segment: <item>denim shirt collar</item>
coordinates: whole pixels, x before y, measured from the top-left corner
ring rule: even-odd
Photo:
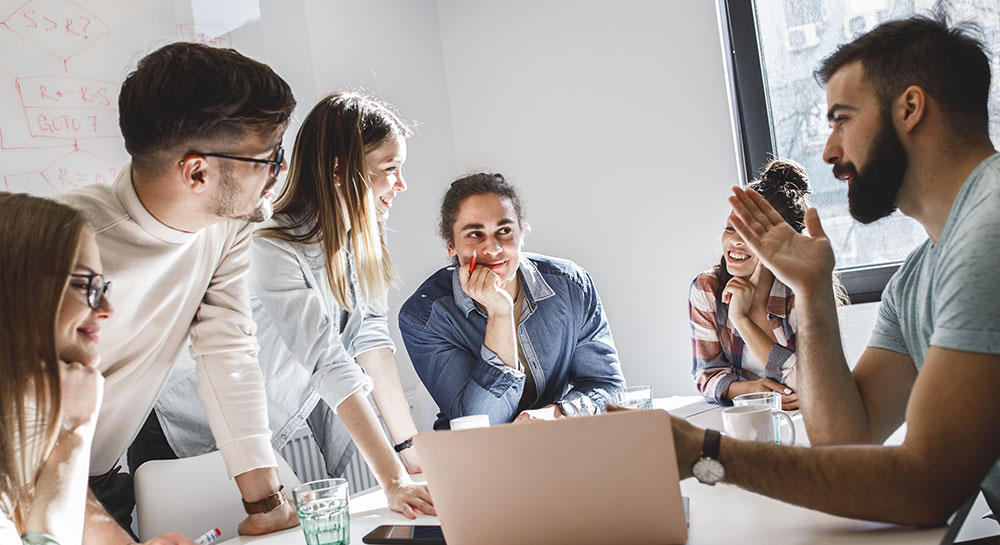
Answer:
[[[533,310],[537,302],[555,295],[554,291],[544,279],[534,264],[522,253],[520,258],[518,270],[521,283],[526,290],[526,298],[529,304],[529,308]],[[459,277],[459,266],[453,267],[452,284],[455,303],[467,317],[474,309],[486,316],[485,310],[466,293],[462,290]]]

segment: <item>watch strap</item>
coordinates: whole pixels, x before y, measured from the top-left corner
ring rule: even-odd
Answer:
[[[568,401],[566,400],[561,400],[556,403],[559,407],[564,416],[570,418],[574,417],[579,416],[580,413],[577,407]]]
[[[393,446],[394,450],[398,453],[413,446],[412,437],[400,443]]]
[[[721,435],[719,431],[712,429],[706,429],[701,454],[702,457],[719,460],[721,439]]]
[[[249,502],[244,499],[242,499],[245,512],[250,515],[267,513],[282,505],[286,500],[286,495],[282,484],[276,492],[260,500]]]

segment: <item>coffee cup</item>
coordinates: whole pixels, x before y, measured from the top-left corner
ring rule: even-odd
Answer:
[[[477,415],[469,415],[452,419],[450,421],[450,430],[455,431],[479,428],[485,428],[490,426],[489,415],[479,414]]]
[[[795,428],[790,416],[786,413],[779,411],[773,411],[770,407],[762,406],[747,405],[747,406],[732,407],[722,410],[723,427],[728,436],[738,439],[754,441],[761,441],[782,444],[795,444]],[[775,420],[777,418],[786,420],[790,429],[790,440],[786,442],[780,441],[776,433]]]

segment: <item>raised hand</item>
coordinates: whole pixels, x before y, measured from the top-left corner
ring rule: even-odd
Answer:
[[[728,199],[734,210],[729,218],[732,226],[751,250],[775,276],[801,297],[819,288],[832,293],[831,279],[835,263],[834,255],[830,242],[822,228],[817,211],[812,207],[805,213],[806,234],[798,234],[764,198],[754,191],[733,187],[733,195]]]

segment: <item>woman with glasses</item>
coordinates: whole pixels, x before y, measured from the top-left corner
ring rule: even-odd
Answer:
[[[427,486],[414,484],[408,474],[420,472],[419,458],[410,440],[417,432],[399,378],[387,322],[387,292],[397,277],[384,243],[383,226],[396,194],[407,189],[402,174],[409,128],[384,104],[356,93],[340,92],[323,98],[303,121],[296,138],[285,185],[275,202],[273,219],[257,231],[252,243],[249,279],[254,319],[258,324],[259,359],[265,379],[273,447],[280,450],[303,423],[308,424],[325,459],[327,473],[334,477],[343,474],[357,447],[387,494],[390,508],[414,519],[417,513],[435,514]],[[193,393],[183,400],[175,397],[176,392],[194,392],[193,374],[185,384],[171,386],[157,405],[157,413],[174,450],[189,455],[202,453],[181,442],[198,443],[204,452],[212,448],[206,417],[191,414]],[[388,442],[367,396],[371,392],[392,439]]]
[[[6,544],[21,541],[29,545],[37,543],[66,545],[81,544],[92,438],[103,391],[103,378],[96,368],[99,361],[97,346],[101,324],[114,313],[106,296],[109,283],[104,280],[95,238],[78,212],[63,204],[22,194],[0,193],[0,299],[6,308],[0,315],[0,396],[3,411],[0,426],[0,542]]]

